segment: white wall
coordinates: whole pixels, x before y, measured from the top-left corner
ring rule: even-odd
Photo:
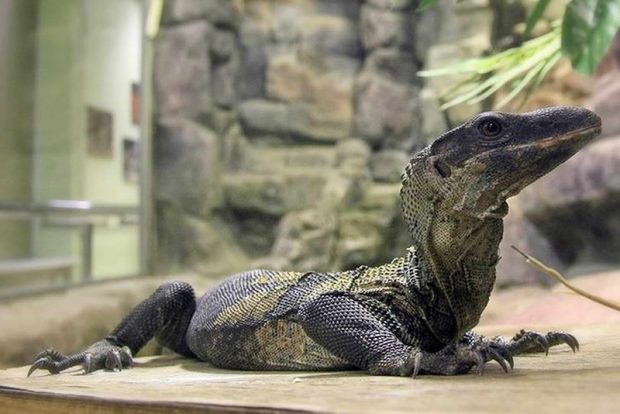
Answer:
[[[141,10],[139,0],[83,0],[84,41],[83,50],[84,104],[111,111],[114,118],[113,159],[91,157],[86,152],[86,141],[82,140],[84,155],[84,179],[81,190],[82,198],[98,204],[118,204],[138,206],[139,195],[138,184],[126,182],[123,177],[123,138],[140,139],[140,129],[131,122],[131,86],[133,82],[139,82],[141,73]],[[124,227],[97,228],[95,232],[93,271],[95,276],[103,276],[111,274],[136,274],[139,270],[139,234],[137,226]]]
[[[124,137],[139,139],[140,129],[131,123],[131,83],[140,81],[141,37],[141,2],[137,0],[40,0],[39,21],[39,50],[38,54],[35,135],[36,146],[34,199],[42,202],[54,199],[72,199],[87,200],[97,204],[138,206],[139,185],[125,182],[122,169],[123,161],[122,141]],[[95,277],[136,274],[139,267],[138,226],[96,226],[93,249],[93,272]],[[113,156],[109,158],[94,157],[87,152],[86,115],[89,105],[113,113]],[[35,255],[60,255],[80,256],[80,246],[76,231],[39,229],[35,233]]]
[[[34,77],[36,18],[36,2],[31,0],[0,0],[0,201],[29,203],[31,196],[31,181],[32,125],[33,121]],[[28,221],[0,218],[0,260],[30,256],[30,227]]]

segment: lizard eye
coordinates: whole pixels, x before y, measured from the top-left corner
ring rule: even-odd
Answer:
[[[483,136],[490,138],[496,137],[500,134],[502,130],[502,126],[500,122],[493,119],[483,121],[479,124],[478,129]]]

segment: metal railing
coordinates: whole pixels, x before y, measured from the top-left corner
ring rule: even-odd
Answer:
[[[86,281],[92,280],[93,239],[95,226],[106,226],[111,224],[111,220],[114,220],[114,224],[127,225],[139,225],[139,210],[137,206],[115,205],[97,205],[88,201],[78,200],[52,200],[46,203],[28,203],[0,202],[0,219],[29,220],[40,219],[43,226],[77,229],[80,233],[81,243],[81,280]]]

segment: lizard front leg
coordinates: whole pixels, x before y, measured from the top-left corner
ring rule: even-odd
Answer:
[[[472,331],[467,332],[460,342],[473,346],[481,347],[488,346],[503,350],[501,352],[508,352],[513,356],[529,353],[548,353],[550,348],[556,346],[564,344],[568,345],[573,352],[579,350],[579,344],[577,339],[572,335],[562,331],[551,331],[543,334],[531,331],[521,330],[510,339],[500,336],[489,338],[483,336]]]
[[[299,312],[300,321],[307,335],[335,355],[346,360],[357,367],[375,375],[414,376],[421,374],[455,375],[468,373],[473,366],[484,365],[486,356],[464,344],[457,344],[448,346],[437,352],[426,352],[418,346],[405,344],[395,335],[394,330],[399,329],[397,321],[387,313],[367,304],[362,304],[357,298],[347,295],[327,294],[319,297],[302,306]],[[423,338],[423,332],[418,333]]]
[[[76,354],[67,356],[51,348],[38,354],[28,372],[29,377],[36,369],[45,369],[54,374],[58,373],[73,366],[82,365],[86,373],[101,369],[119,370],[132,365],[132,357],[154,336],[161,345],[167,347],[180,354],[187,356],[195,356],[185,342],[185,333],[196,308],[195,298],[193,288],[185,282],[173,281],[160,286],[151,296],[135,307],[113,331],[110,335],[81,352]]]

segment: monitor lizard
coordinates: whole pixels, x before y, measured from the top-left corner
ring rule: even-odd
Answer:
[[[521,114],[486,112],[447,132],[412,157],[402,177],[402,208],[413,242],[403,256],[379,267],[361,266],[352,270],[331,273],[253,270],[229,277],[196,300],[192,286],[182,281],[167,282],[140,304],[107,337],[75,355],[64,355],[52,348],[38,353],[27,375],[42,368],[53,374],[81,364],[86,373],[101,369],[119,370],[132,365],[134,355],[153,337],[162,345],[181,355],[206,361],[220,368],[251,370],[331,370],[360,369],[374,375],[415,376],[422,374],[454,375],[468,373],[474,366],[482,375],[486,362],[497,361],[506,372],[513,368],[513,356],[529,352],[548,352],[549,347],[565,343],[575,351],[579,345],[574,336],[558,330],[543,334],[523,330],[511,338],[482,336],[472,331],[489,299],[499,258],[498,247],[503,234],[502,220],[508,211],[507,199],[569,158],[600,132],[601,119],[589,110],[577,107],[554,107]]]

